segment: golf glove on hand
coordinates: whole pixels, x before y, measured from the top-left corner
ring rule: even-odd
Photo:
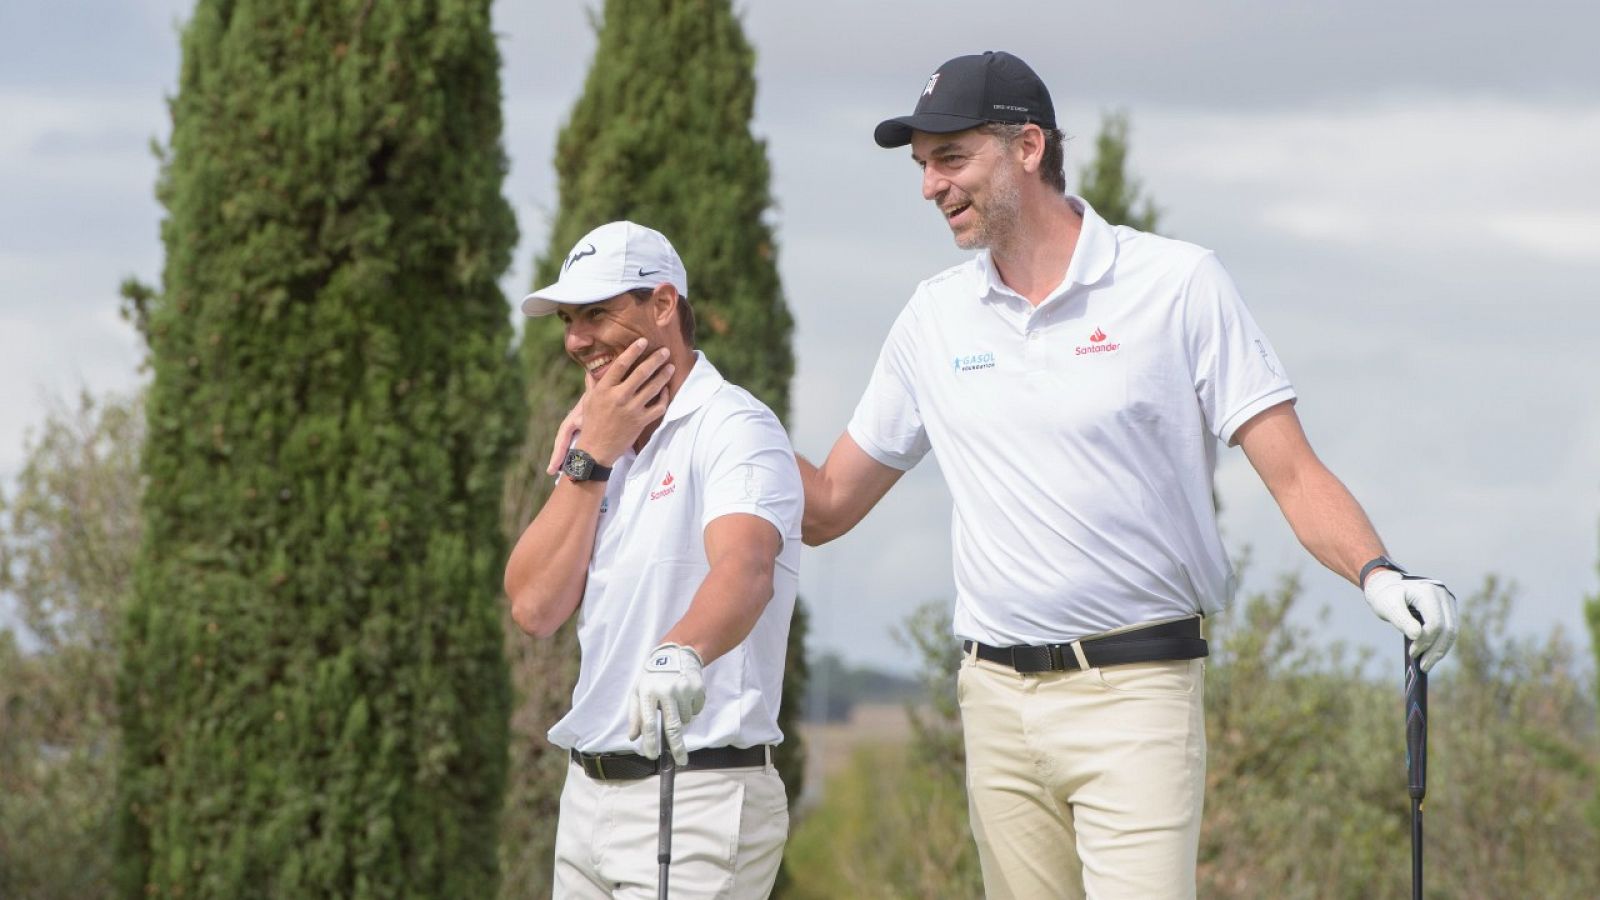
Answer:
[[[1425,673],[1446,654],[1455,642],[1459,630],[1456,599],[1441,582],[1380,567],[1369,574],[1362,586],[1365,598],[1376,614],[1403,632],[1412,642],[1410,653],[1413,658],[1420,658],[1420,666]],[[1412,608],[1420,615],[1420,622],[1411,613]]]
[[[658,759],[661,751],[655,711],[660,708],[664,720],[667,746],[678,765],[688,763],[684,731],[690,720],[704,708],[705,696],[701,659],[693,648],[669,642],[660,645],[652,651],[633,689],[630,704],[630,739],[643,738],[641,753],[647,758]]]

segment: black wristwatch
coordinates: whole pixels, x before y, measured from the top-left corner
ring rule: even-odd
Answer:
[[[606,481],[611,473],[612,469],[598,464],[592,456],[584,450],[573,448],[568,453],[562,466],[562,472],[573,482],[591,481]]]
[[[1405,569],[1385,556],[1380,555],[1362,566],[1358,576],[1358,586],[1364,588],[1365,580],[1374,569],[1381,568],[1389,568],[1403,575],[1407,573]]]

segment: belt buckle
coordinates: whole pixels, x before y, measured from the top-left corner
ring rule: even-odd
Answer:
[[[1049,662],[1052,671],[1066,671],[1077,667],[1075,658],[1070,665],[1062,651],[1062,646],[1059,644],[1047,644]]]

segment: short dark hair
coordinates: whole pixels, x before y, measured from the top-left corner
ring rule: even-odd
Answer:
[[[1039,173],[1042,180],[1060,193],[1066,193],[1066,181],[1064,167],[1064,134],[1058,129],[1039,126],[1044,134],[1045,145]],[[997,137],[1008,148],[1022,135],[1027,123],[986,122],[978,127],[979,132]]]
[[[677,296],[678,319],[681,333],[688,349],[695,349],[696,345],[695,337],[696,329],[696,324],[694,312],[686,295],[679,292]],[[648,300],[653,296],[654,288],[636,288],[628,291],[639,304]]]

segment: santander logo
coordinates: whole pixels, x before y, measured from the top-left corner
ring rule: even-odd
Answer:
[[[1108,337],[1098,326],[1089,337],[1091,344],[1087,346],[1079,346],[1075,348],[1075,355],[1116,352],[1120,347],[1120,343],[1108,342]]]
[[[673,493],[676,488],[674,476],[669,471],[661,483],[661,490],[653,491],[649,492],[649,499],[653,501],[667,496]]]

